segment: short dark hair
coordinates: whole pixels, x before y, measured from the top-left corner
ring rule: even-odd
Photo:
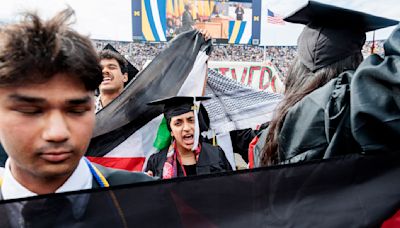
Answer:
[[[127,63],[125,59],[121,54],[111,50],[105,49],[107,50],[102,50],[99,55],[100,56],[100,60],[105,59],[115,59],[118,63],[120,67],[122,74],[124,74],[128,72],[128,68]]]
[[[24,18],[21,22],[4,26],[0,30],[0,87],[9,86],[18,86],[31,83],[42,83],[48,81],[57,73],[65,73],[80,80],[88,91],[93,91],[99,86],[103,79],[98,57],[96,52],[89,38],[78,33],[70,28],[69,20],[74,15],[74,11],[70,7],[59,13],[51,19],[46,21],[40,19],[38,15],[34,13],[26,13]]]

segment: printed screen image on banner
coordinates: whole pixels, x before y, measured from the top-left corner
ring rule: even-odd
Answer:
[[[163,42],[167,41],[165,33],[166,29],[166,0],[132,0],[132,34],[133,40],[143,40],[151,42]]]
[[[229,2],[222,0],[166,0],[167,8],[167,26],[166,37],[173,37],[178,34],[194,28],[203,29],[207,30],[213,38],[222,39],[227,39],[228,37],[229,21],[233,19],[233,15],[229,15]]]
[[[235,44],[250,44],[252,36],[252,3],[246,3],[230,1],[229,4],[229,18],[230,16],[228,35],[228,43]]]
[[[252,3],[247,3],[223,0],[132,0],[132,12],[133,40],[143,40],[151,42],[164,42],[173,37],[181,33],[195,28],[200,29],[207,30],[213,38],[226,40],[234,44],[247,44],[251,42],[252,32]]]
[[[242,39],[247,41],[241,43],[248,43],[251,37],[251,22],[252,12],[251,3],[242,3],[233,1],[215,0],[167,0],[167,26],[166,37],[172,37],[180,33],[194,28],[207,30],[214,39],[229,39],[234,27],[236,21],[237,23],[235,32],[233,41],[237,40],[236,44]]]

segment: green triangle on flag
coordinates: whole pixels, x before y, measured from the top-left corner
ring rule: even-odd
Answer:
[[[158,129],[156,138],[153,144],[153,146],[159,150],[161,150],[168,147],[170,145],[172,138],[167,126],[167,122],[164,116],[161,122]]]

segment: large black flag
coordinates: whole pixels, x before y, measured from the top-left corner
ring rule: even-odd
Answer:
[[[51,217],[41,217],[43,224],[53,223],[57,227],[79,226],[92,227],[97,225],[119,227],[378,227],[400,208],[400,158],[399,154],[372,156],[355,155],[357,154],[333,159],[226,173],[180,178],[127,185],[98,190],[87,190],[79,192],[48,195],[24,199],[0,202],[0,227],[8,227],[10,221],[19,219],[11,210],[28,202],[39,202],[48,199],[59,202],[62,197],[72,199],[73,204],[62,209],[62,214]]]

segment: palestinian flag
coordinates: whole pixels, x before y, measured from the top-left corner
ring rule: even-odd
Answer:
[[[158,99],[171,96],[197,96],[202,95],[205,82],[207,68],[206,63],[208,57],[207,52],[211,44],[205,42],[201,34],[196,31],[189,31],[178,36],[170,42],[168,47],[162,52],[126,86],[123,92],[114,100],[96,114],[96,125],[93,136],[86,155],[91,161],[105,166],[133,171],[142,171],[146,158],[158,151],[153,145],[162,117],[162,108],[147,105],[148,102]]]

